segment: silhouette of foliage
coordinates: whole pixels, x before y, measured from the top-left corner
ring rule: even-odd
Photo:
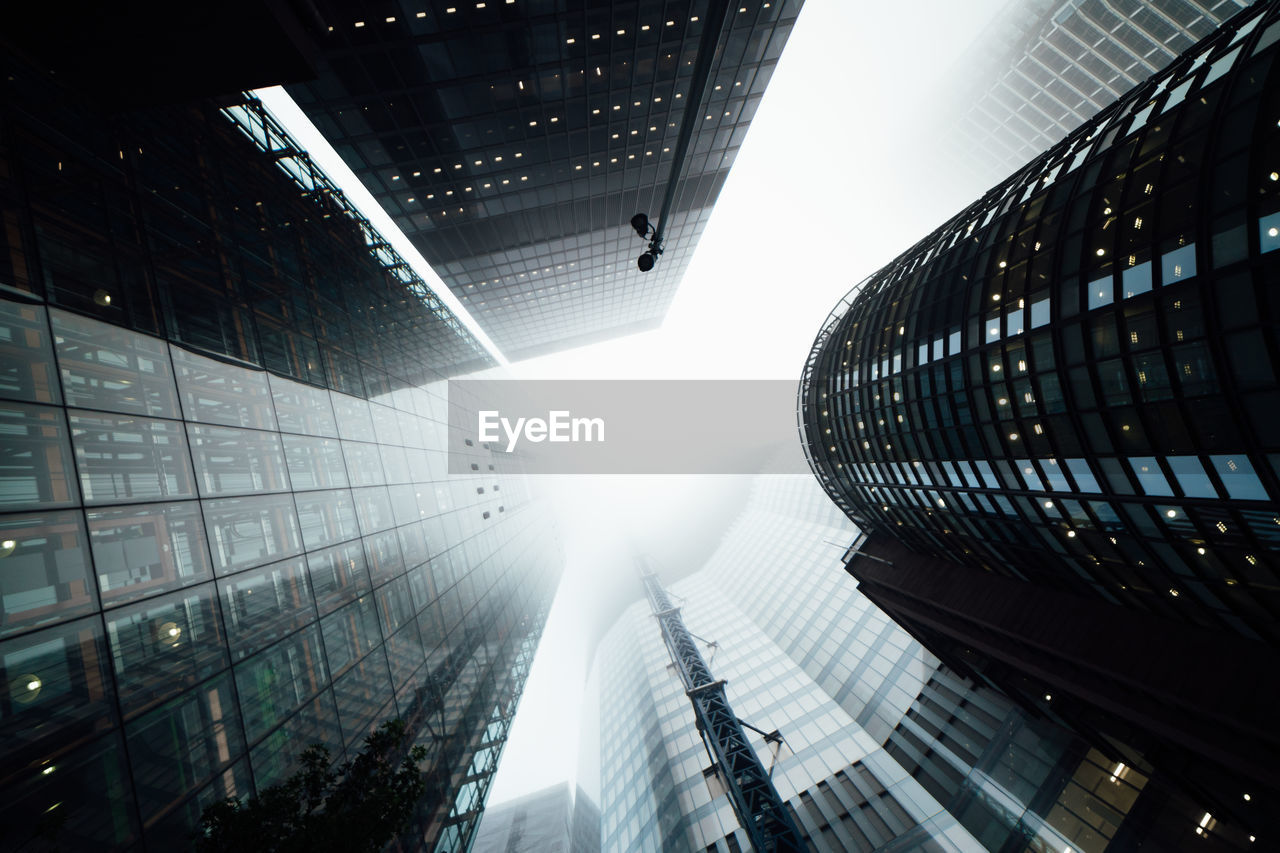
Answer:
[[[425,787],[418,765],[428,754],[422,745],[405,750],[410,740],[402,720],[387,721],[365,739],[363,750],[353,759],[334,767],[326,747],[314,744],[301,754],[302,768],[283,782],[267,788],[244,804],[233,798],[210,804],[202,813],[201,827],[195,839],[195,849],[201,853],[229,853],[250,850],[276,853],[378,851],[407,823]]]

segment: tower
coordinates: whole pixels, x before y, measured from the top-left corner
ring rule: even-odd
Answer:
[[[1265,677],[1278,639],[1273,585],[1278,485],[1270,454],[1279,439],[1269,415],[1276,384],[1270,284],[1276,280],[1280,199],[1272,153],[1277,146],[1276,4],[1249,8],[857,287],[823,324],[799,388],[805,445],[819,482],[866,536],[847,556],[860,589],[950,666],[1071,727],[1112,756],[1134,755],[1208,803],[1202,821],[1168,822],[1180,832],[1252,834],[1268,820],[1258,791],[1276,791],[1273,682]]]

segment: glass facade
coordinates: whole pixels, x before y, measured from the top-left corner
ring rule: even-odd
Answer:
[[[1239,703],[1222,726],[1216,697],[1251,691],[1280,638],[1277,532],[1280,482],[1273,288],[1280,266],[1271,224],[1280,209],[1275,153],[1280,150],[1279,20],[1276,3],[1253,6],[855,288],[824,323],[801,381],[803,444],[826,492],[868,537],[849,565],[875,600],[946,660],[986,676],[1027,706],[1079,701],[1079,708],[1053,709],[1097,741],[1136,738],[1157,766],[1170,766],[1211,798],[1249,827],[1250,786],[1274,787],[1274,772],[1247,757],[1274,750],[1264,697]],[[1103,652],[1077,630],[1092,619],[1098,631],[1123,631],[1133,638]],[[1152,669],[1155,643],[1184,661],[1180,674]],[[1233,769],[1210,782],[1208,765],[1184,766],[1204,759]],[[1228,667],[1195,664],[1205,653],[1234,662]],[[1214,688],[1197,693],[1206,672],[1217,672]],[[1039,658],[1029,650],[1032,636],[1045,641]],[[1199,736],[1208,731],[1213,745],[1190,746]],[[925,571],[940,582],[925,592]]]
[[[741,719],[766,731],[778,727],[788,745],[775,759],[772,746],[751,736],[805,836],[817,850],[1107,850],[1125,849],[1123,839],[1111,846],[1146,781],[1140,767],[1125,768],[1099,783],[1100,756],[1067,730],[1026,713],[1004,697],[948,668],[858,592],[854,581],[840,570],[844,545],[858,533],[810,479],[771,476],[756,481],[749,503],[701,572],[671,587],[692,632],[716,643],[704,651]],[[731,850],[748,848],[731,810],[694,729],[693,715],[653,620],[643,602],[630,608],[600,646],[596,667],[601,693],[601,786],[606,850]]]
[[[492,361],[416,278],[409,275],[253,101],[209,102],[103,117],[32,70],[13,64],[0,112],[0,205],[6,225],[0,267],[0,626],[0,848],[17,849],[171,850],[185,848],[204,805],[227,796],[247,797],[290,774],[307,745],[322,742],[341,761],[382,721],[401,716],[428,750],[427,789],[402,848],[458,850],[473,833],[558,578],[559,558],[546,516],[518,471],[477,449],[473,476],[447,476],[445,377]]]
[[[567,782],[487,808],[480,828],[471,849],[472,853],[600,853],[600,811],[580,787],[574,791]]]
[[[318,35],[321,58],[318,80],[287,87],[290,93],[504,353],[519,359],[655,327],[663,319],[803,3],[799,0],[754,1],[732,7],[721,30],[705,98],[689,90],[702,30],[712,5],[708,0],[595,0],[574,6],[522,1],[444,4],[383,3],[357,8],[331,1],[315,4],[327,28]],[[640,274],[635,261],[646,246],[626,224],[636,212],[659,215],[682,123],[696,122],[669,219],[663,223],[666,251],[652,272]]]
[[[1070,0],[1027,0],[992,22],[957,66],[947,98],[952,106],[946,125],[957,141],[945,153],[990,183],[1025,165],[1136,85],[1163,68],[1245,6],[1244,0]]]
[[[1275,86],[1268,86],[1278,32],[1257,14],[1181,60],[860,286],[823,329],[802,389],[807,446],[825,486],[859,525],[975,567],[1028,580],[1049,574],[1081,594],[1269,642],[1277,641],[1273,507],[1280,493],[1274,455],[1280,440],[1271,417],[1274,389],[1266,282],[1276,274],[1264,222],[1280,208],[1280,189],[1263,153],[1280,149]]]

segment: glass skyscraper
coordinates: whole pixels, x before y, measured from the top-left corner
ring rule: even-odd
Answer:
[[[294,771],[300,751],[317,741],[342,760],[382,721],[399,716],[425,747],[427,791],[399,847],[453,851],[465,847],[477,822],[560,572],[560,556],[546,517],[517,469],[476,447],[467,476],[447,476],[447,377],[494,361],[252,100],[238,97],[108,115],[57,84],[57,78],[6,58],[0,130],[0,562],[0,845],[6,849],[174,850],[186,847],[204,805],[224,797],[252,795]]]
[[[940,152],[989,181],[998,180],[1032,160],[1137,84],[1162,69],[1247,4],[1242,0],[1012,0],[981,34],[943,88],[949,109],[942,115],[953,138]]]
[[[317,79],[287,89],[506,356],[520,359],[656,327],[661,323],[802,6],[802,0],[622,0],[561,4],[537,0],[452,3],[379,0],[357,6],[326,0],[316,3]],[[640,273],[635,262],[645,246],[627,223],[637,211],[658,218],[683,126],[695,123],[668,220],[662,223],[667,249],[652,271]],[[691,90],[700,44],[713,60],[704,93]],[[704,40],[704,30],[719,12],[724,22]]]
[[[573,790],[567,782],[542,790],[487,808],[471,849],[473,853],[600,853],[600,811],[580,787]]]
[[[749,503],[702,570],[670,587],[690,630],[709,644],[703,652],[741,719],[764,731],[779,729],[787,745],[780,751],[756,734],[751,738],[802,832],[815,850],[1124,850],[1143,836],[1135,818],[1147,781],[1140,767],[1120,767],[1060,726],[1020,708],[998,692],[945,666],[859,592],[841,568],[842,555],[857,531],[810,479],[769,476],[756,481]],[[600,784],[605,850],[737,850],[748,846],[695,728],[693,713],[646,603],[631,606],[601,643],[594,668],[600,707]]]
[[[1280,524],[1274,283],[1280,278],[1280,45],[1280,5],[1255,4],[854,289],[822,326],[799,388],[805,446],[820,483],[865,535],[847,556],[862,591],[952,668],[998,688],[1025,709],[1071,726],[1118,763],[1154,767],[1153,779],[1191,793],[1204,812],[1150,818],[1170,838],[1265,839],[1278,811],[1265,803],[1280,794],[1274,717]]]

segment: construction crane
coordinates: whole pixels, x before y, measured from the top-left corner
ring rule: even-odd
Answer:
[[[759,853],[807,853],[808,847],[745,734],[742,721],[735,715],[726,697],[723,680],[715,680],[684,623],[679,608],[674,606],[656,575],[642,565],[641,575],[651,608],[660,625],[665,644],[694,709],[698,729],[714,763],[718,765],[738,820]],[[781,742],[780,734],[766,733],[766,740]]]

